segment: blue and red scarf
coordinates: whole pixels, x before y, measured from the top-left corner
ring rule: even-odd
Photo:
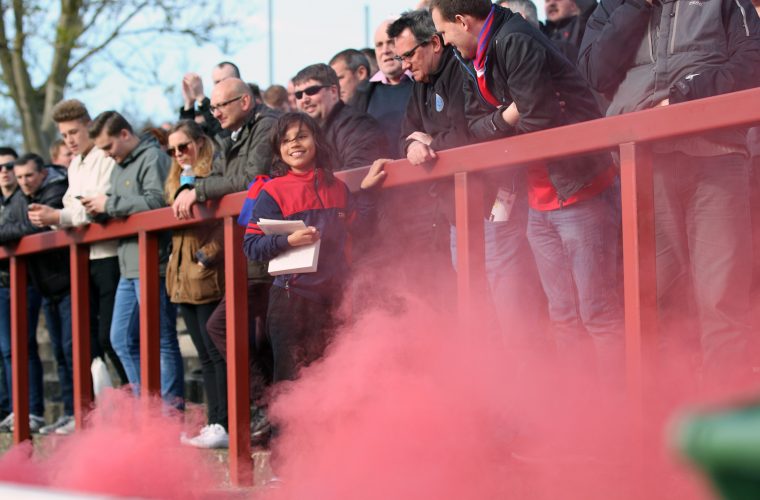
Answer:
[[[473,64],[476,71],[477,83],[482,96],[491,104],[498,108],[501,104],[497,98],[491,93],[487,86],[485,77],[487,58],[487,52],[491,38],[494,32],[494,19],[495,7],[492,6],[491,10],[478,37],[478,44],[475,58]]]

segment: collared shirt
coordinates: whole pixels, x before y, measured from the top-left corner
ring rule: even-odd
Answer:
[[[381,71],[379,71],[370,78],[369,82],[379,82],[386,85],[390,84],[390,81],[386,75]],[[404,81],[405,79],[412,80],[412,73],[407,70],[402,74],[401,81]]]
[[[90,196],[106,194],[110,187],[111,174],[115,164],[114,160],[108,157],[101,149],[94,147],[85,156],[79,155],[74,157],[67,171],[69,186],[63,197],[63,207],[60,211],[60,227],[82,226],[91,222],[80,200],[75,196]],[[118,241],[106,241],[92,244],[90,248],[90,260],[117,256]]]

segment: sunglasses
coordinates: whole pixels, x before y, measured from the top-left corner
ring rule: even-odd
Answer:
[[[2,164],[0,165],[0,169],[8,171],[12,171],[14,167],[14,163],[13,162],[9,162],[9,163]]]
[[[320,89],[331,87],[331,85],[315,85],[306,88],[302,90],[296,91],[294,93],[296,99],[299,100],[303,99],[304,94],[308,96],[314,96],[322,90]]]
[[[191,143],[192,142],[185,142],[187,143],[178,144],[175,148],[171,148],[167,149],[167,154],[171,157],[175,157],[177,153],[182,154],[186,154]]]

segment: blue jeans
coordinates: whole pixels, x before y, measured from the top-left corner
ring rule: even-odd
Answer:
[[[116,292],[111,329],[111,343],[123,365],[129,381],[135,393],[139,393],[140,385],[140,339],[139,316],[140,284],[139,279],[128,279],[122,277],[119,281]],[[161,376],[161,393],[164,400],[173,406],[182,407],[184,395],[184,374],[182,358],[180,353],[176,329],[176,305],[170,302],[165,289],[164,280],[160,280],[160,354]]]
[[[513,206],[509,220],[501,222],[484,221],[485,253],[485,264],[489,290],[494,312],[504,344],[511,348],[536,350],[545,348],[545,329],[547,321],[547,312],[546,299],[542,290],[535,264],[526,236],[527,214],[528,210],[526,193],[522,190]],[[456,227],[451,225],[451,250],[454,267],[456,267]]]
[[[32,415],[44,416],[43,389],[43,371],[41,361],[39,357],[36,336],[41,297],[33,288],[29,287],[27,296],[28,318],[29,399],[29,410]],[[3,396],[0,408],[9,413],[12,409],[12,377],[11,344],[10,303],[10,289],[6,287],[0,287],[0,354],[2,358],[2,375],[0,379],[0,392]]]
[[[619,187],[615,184],[595,197],[557,210],[547,211],[529,210],[528,237],[544,290],[548,299],[550,318],[560,361],[572,368],[582,368],[595,359],[592,351],[596,351],[596,364],[600,372],[622,380],[625,350],[622,302],[617,281],[620,264],[618,240],[620,232]]]
[[[749,204],[749,160],[738,154],[704,158],[694,157],[681,153],[654,155],[654,173],[657,286],[660,323],[667,357],[701,350],[705,374],[711,377],[718,370],[746,369],[748,342],[751,336],[750,319],[750,296],[752,257],[751,226]]]
[[[71,298],[69,294],[59,299],[43,298],[42,307],[46,322],[56,364],[63,403],[64,403],[64,415],[73,415],[74,411],[73,404],[73,364],[71,310]]]

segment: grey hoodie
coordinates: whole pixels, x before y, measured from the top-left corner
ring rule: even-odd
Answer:
[[[121,162],[116,164],[111,175],[111,185],[107,194],[106,213],[112,217],[126,217],[132,214],[164,207],[165,203],[163,191],[171,160],[160,148],[156,139],[149,135],[144,135],[135,149]],[[119,265],[122,278],[134,279],[139,277],[138,238],[125,238],[120,241],[118,252]],[[160,265],[160,274],[164,275],[166,258],[168,254],[165,242],[166,238],[162,238]]]

